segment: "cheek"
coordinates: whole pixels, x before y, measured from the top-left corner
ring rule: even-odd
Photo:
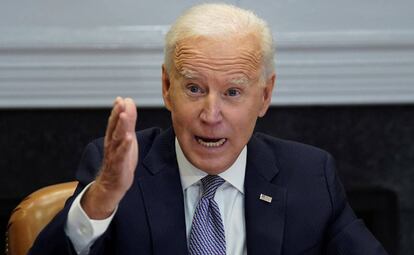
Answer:
[[[179,128],[183,131],[190,129],[192,125],[194,125],[195,122],[197,117],[196,111],[196,107],[192,106],[194,105],[185,104],[182,100],[181,103],[176,103],[173,107],[171,113],[172,118],[174,126]],[[179,102],[181,101],[177,101],[175,102]]]
[[[243,134],[245,136],[249,136],[253,129],[255,125],[257,118],[257,113],[256,109],[252,108],[248,108],[241,107],[239,108],[234,110],[228,114],[229,118],[229,121],[233,127],[233,129],[237,130],[237,132],[233,135],[237,135],[239,136]]]

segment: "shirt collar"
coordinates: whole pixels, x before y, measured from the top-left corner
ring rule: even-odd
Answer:
[[[177,138],[175,138],[175,144],[176,154],[180,176],[183,190],[185,190],[196,183],[208,174],[197,168],[189,162],[182,151]],[[221,177],[227,182],[233,186],[243,194],[244,194],[244,181],[245,175],[247,154],[247,150],[246,145],[242,150],[235,162],[228,169],[218,175]]]

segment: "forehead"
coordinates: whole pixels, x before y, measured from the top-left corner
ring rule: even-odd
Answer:
[[[262,62],[262,55],[259,40],[254,36],[249,34],[241,36],[233,36],[226,38],[193,37],[184,39],[178,42],[176,46],[173,58],[175,67],[178,72],[185,76],[193,76],[198,74],[212,71],[227,74],[241,74],[250,79],[256,78],[258,72],[261,68]]]

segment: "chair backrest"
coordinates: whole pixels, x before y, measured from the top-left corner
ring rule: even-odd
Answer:
[[[74,181],[75,182],[70,182],[53,185],[45,187],[34,192],[24,199],[13,211],[9,220],[6,236],[6,255],[25,255],[28,251],[39,233],[61,209],[62,209],[67,198],[73,194],[78,182]]]

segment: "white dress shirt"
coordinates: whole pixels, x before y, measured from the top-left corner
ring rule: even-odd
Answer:
[[[218,205],[222,218],[225,231],[226,247],[226,254],[231,255],[243,255],[247,254],[246,245],[246,236],[244,210],[244,183],[247,154],[247,149],[244,147],[238,158],[229,169],[218,175],[226,181],[217,189],[214,199]],[[83,194],[91,184],[89,184],[76,198],[69,211],[65,232],[72,242],[77,253],[83,255],[88,254],[93,242],[105,232],[116,212],[116,209],[109,218],[102,220],[91,220],[86,214],[80,205],[80,201]],[[207,175],[206,173],[193,166],[186,158],[183,153],[176,138],[175,141],[176,154],[184,197],[184,204],[187,241],[189,238],[193,216],[197,205],[202,193],[201,183],[200,179]]]

